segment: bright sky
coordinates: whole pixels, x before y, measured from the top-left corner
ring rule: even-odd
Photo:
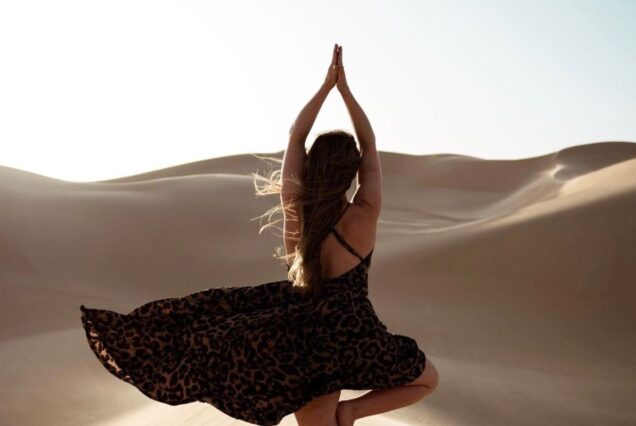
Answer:
[[[351,90],[373,124],[379,150],[414,154],[453,153],[492,159],[511,159],[542,155],[568,146],[611,140],[636,141],[636,0],[523,1],[519,0],[411,1],[262,1],[16,0],[0,2],[0,164],[65,180],[86,181],[113,178],[220,156],[250,152],[271,153],[286,148],[288,130],[302,107],[319,88],[327,72],[334,43],[343,44],[343,60]],[[333,128],[354,129],[338,92],[334,89],[326,100],[306,143],[308,147],[318,131]]]

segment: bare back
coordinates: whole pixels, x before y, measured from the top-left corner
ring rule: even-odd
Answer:
[[[364,258],[375,248],[376,232],[378,216],[372,208],[365,204],[359,204],[354,201],[350,204],[334,226],[335,232],[330,232],[323,241],[321,249],[321,262],[323,269],[323,278],[329,279],[339,276],[352,269],[362,261],[358,256]],[[347,244],[357,255],[346,248]],[[340,242],[338,237],[345,241]]]

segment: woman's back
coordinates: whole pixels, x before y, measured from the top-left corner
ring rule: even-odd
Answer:
[[[354,268],[374,249],[378,216],[374,209],[363,203],[356,203],[354,198],[354,202],[347,204],[328,235],[323,241],[321,249],[321,263],[323,267],[323,276],[328,280],[337,277]]]

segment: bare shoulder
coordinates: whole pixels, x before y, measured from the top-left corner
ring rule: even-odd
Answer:
[[[358,252],[364,256],[372,250],[375,246],[376,232],[379,215],[377,209],[365,203],[357,202],[354,200],[349,208],[350,212],[343,224],[344,229],[351,243]]]
[[[353,222],[357,222],[361,221],[367,223],[377,224],[380,212],[378,207],[370,205],[367,203],[354,199],[349,209],[353,210],[351,216],[355,216],[356,220]]]

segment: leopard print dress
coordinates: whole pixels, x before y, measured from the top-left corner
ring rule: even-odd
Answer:
[[[324,290],[319,298],[308,299],[300,295],[289,280],[274,281],[253,286],[211,288],[184,296],[151,301],[124,315],[110,310],[81,307],[81,319],[90,348],[104,367],[116,377],[131,384],[148,397],[170,405],[179,405],[197,401],[210,404],[230,416],[254,424],[266,426],[279,424],[282,418],[297,411],[314,398],[342,389],[365,390],[405,385],[418,377],[425,368],[426,357],[413,338],[390,332],[378,318],[368,296],[367,279],[373,250],[365,257],[359,256],[332,227],[337,239],[361,260],[355,267],[337,277],[326,280]]]

